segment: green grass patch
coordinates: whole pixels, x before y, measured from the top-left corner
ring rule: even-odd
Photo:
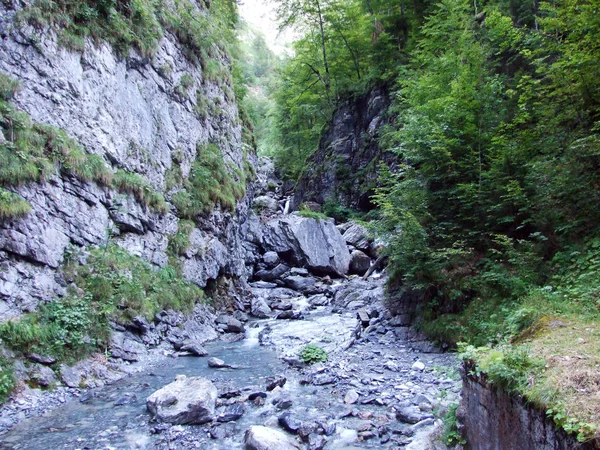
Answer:
[[[31,205],[19,195],[0,187],[0,220],[22,217],[28,214],[31,210]]]
[[[131,48],[136,48],[143,56],[151,56],[155,51],[163,33],[162,27],[159,20],[162,16],[163,1],[154,0],[130,0],[118,1],[114,0],[92,1],[62,0],[36,0],[33,4],[19,12],[18,19],[21,23],[27,23],[34,26],[41,27],[50,26],[58,31],[61,44],[73,50],[83,50],[85,38],[91,38],[97,42],[106,41],[110,43],[120,55],[126,56]]]
[[[303,205],[301,205],[300,210],[296,213],[301,217],[314,219],[318,221],[322,220],[326,221],[330,219],[326,214],[308,209],[308,208]]]
[[[45,181],[59,170],[63,173],[73,176],[84,181],[94,181],[106,185],[110,184],[111,174],[101,158],[97,155],[89,154],[75,141],[68,136],[64,131],[51,126],[34,123],[26,113],[18,109],[9,103],[18,88],[18,83],[14,81],[4,74],[0,74],[0,130],[7,142],[0,144],[0,185],[9,186],[16,186],[31,182]]]
[[[163,196],[154,190],[150,184],[142,177],[138,174],[120,169],[119,168],[112,178],[112,184],[114,188],[123,193],[132,194],[141,203],[160,213],[165,213],[167,210],[167,205]]]
[[[188,179],[183,181],[183,189],[171,196],[171,201],[183,218],[192,219],[201,214],[206,214],[210,212],[217,206],[232,212],[235,208],[236,202],[245,195],[246,178],[244,172],[237,168],[228,166],[224,161],[221,151],[215,144],[198,145],[196,159],[193,164]]]
[[[203,299],[203,290],[179,277],[172,265],[156,269],[146,262],[115,245],[110,246],[92,250],[85,265],[78,265],[76,255],[71,254],[65,266],[65,276],[78,287],[77,292],[73,291],[64,298],[41,306],[36,312],[27,314],[18,320],[12,320],[0,325],[0,335],[5,346],[22,353],[36,352],[51,355],[62,361],[71,362],[84,358],[92,352],[106,348],[110,335],[109,322],[125,323],[139,314],[149,319],[161,310],[170,309],[190,313],[197,302]]]
[[[190,240],[190,235],[195,227],[195,222],[188,220],[181,220],[178,225],[178,229],[177,233],[169,236],[168,251],[169,254],[176,257],[179,256],[184,255],[191,245]]]

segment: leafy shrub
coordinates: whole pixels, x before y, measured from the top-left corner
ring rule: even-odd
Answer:
[[[0,403],[3,403],[8,397],[14,388],[16,383],[16,382],[12,365],[6,358],[0,356]]]
[[[443,418],[444,425],[444,429],[442,437],[442,441],[447,445],[455,445],[459,444],[462,445],[466,444],[466,440],[462,437],[458,431],[458,421],[456,416],[456,412],[458,408],[459,404],[452,404],[448,409],[446,413]]]
[[[301,350],[300,354],[300,358],[307,364],[311,364],[323,362],[328,362],[328,356],[325,350],[318,346],[312,344],[308,344]]]

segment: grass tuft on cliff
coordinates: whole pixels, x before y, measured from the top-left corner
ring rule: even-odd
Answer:
[[[218,205],[226,211],[234,211],[237,201],[245,196],[246,173],[240,169],[227,165],[220,150],[216,144],[199,144],[197,148],[197,156],[192,166],[188,179],[182,181],[182,189],[171,196],[171,201],[183,218],[192,219],[201,214],[209,213]]]
[[[0,220],[23,217],[31,211],[31,205],[19,195],[0,187]]]

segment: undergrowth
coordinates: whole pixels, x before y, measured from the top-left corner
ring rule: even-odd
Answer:
[[[316,345],[312,344],[308,344],[302,349],[300,353],[300,357],[306,364],[323,363],[328,361],[328,356],[326,351],[320,347]]]
[[[131,194],[141,203],[160,213],[165,213],[167,210],[167,205],[163,196],[154,190],[147,180],[135,173],[126,171],[119,168],[112,177],[112,186],[119,191],[123,193],[127,193]]]
[[[12,320],[0,325],[0,335],[5,346],[25,354],[33,352],[51,355],[61,361],[72,362],[85,357],[94,351],[106,349],[110,335],[110,322],[126,323],[136,316],[143,316],[150,319],[159,311],[169,309],[189,313],[197,302],[203,299],[203,291],[196,286],[178,277],[172,266],[155,269],[139,257],[130,254],[122,248],[112,244],[107,247],[91,250],[85,265],[79,265],[77,252],[71,252],[64,267],[65,278],[77,286],[66,297],[41,306],[36,312],[27,314],[18,320]]]

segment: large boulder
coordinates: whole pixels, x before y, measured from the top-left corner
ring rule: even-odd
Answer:
[[[356,274],[362,276],[369,270],[371,263],[370,257],[363,252],[359,250],[355,250],[351,253],[350,274]]]
[[[257,318],[266,318],[270,317],[272,311],[271,309],[263,298],[253,298],[251,301],[251,312],[250,310],[251,315]]]
[[[262,426],[252,426],[245,432],[244,442],[247,450],[297,450],[301,448],[293,439],[284,433],[276,429]]]
[[[146,402],[147,408],[154,418],[160,421],[175,424],[202,424],[213,421],[217,396],[217,390],[211,381],[201,377],[194,377],[188,378],[183,375],[176,377],[176,381],[167,385],[150,395]]]
[[[281,255],[286,255],[296,265],[305,266],[314,273],[321,275],[344,275],[348,273],[350,262],[350,256],[344,239],[331,220],[318,220],[291,215],[270,221],[264,227],[264,243],[266,250],[276,252]]]
[[[343,237],[346,243],[353,246],[358,249],[364,251],[368,251],[370,246],[367,229],[363,226],[359,224],[355,223],[351,223],[351,225],[347,228],[343,234]]]

